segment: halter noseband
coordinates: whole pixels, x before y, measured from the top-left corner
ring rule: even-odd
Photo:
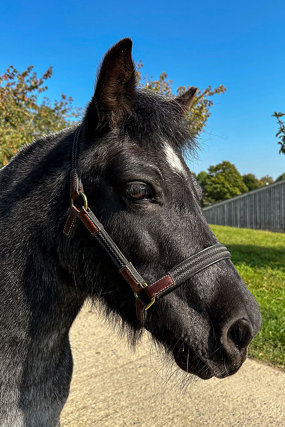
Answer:
[[[100,244],[107,253],[117,268],[121,275],[131,287],[136,297],[136,315],[140,322],[144,323],[146,316],[146,311],[153,305],[155,301],[173,290],[187,280],[206,268],[224,259],[229,259],[231,255],[225,246],[219,243],[211,246],[196,253],[183,261],[171,269],[161,278],[152,284],[148,285],[133,265],[129,262],[106,231],[96,216],[88,206],[87,198],[83,191],[83,186],[76,169],[77,155],[80,130],[80,125],[76,130],[74,136],[72,154],[72,169],[70,175],[70,187],[71,205],[68,212],[68,217],[63,231],[70,239],[73,234],[74,227],[78,219],[82,222],[90,233]],[[82,197],[84,206],[79,210],[72,202],[79,197]]]

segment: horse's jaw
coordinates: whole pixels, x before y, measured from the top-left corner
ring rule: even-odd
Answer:
[[[174,348],[172,352],[175,361],[179,368],[187,373],[195,375],[202,379],[206,380],[215,377],[221,379],[234,374],[239,370],[246,358],[247,354],[247,350],[243,351],[231,365],[225,363],[221,360],[216,360],[209,354],[208,356],[204,355],[202,356],[190,349],[190,348],[185,342],[181,342],[180,347]]]
[[[214,375],[212,369],[199,357],[192,351],[190,349],[185,343],[181,343],[181,350],[176,351],[173,348],[173,356],[175,361],[179,368],[180,368],[187,373],[193,374],[199,377],[204,380],[212,378]]]

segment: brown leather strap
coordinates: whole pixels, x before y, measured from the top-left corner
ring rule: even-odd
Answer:
[[[176,285],[175,284],[174,280],[169,273],[151,285],[148,286],[145,290],[150,299],[159,297],[161,293],[164,293],[168,291],[166,290],[171,288]]]
[[[93,237],[97,232],[98,234],[99,229],[90,218],[87,211],[83,208],[82,208],[79,213],[78,217],[82,222],[88,230]]]
[[[137,293],[141,292],[144,288],[141,283],[140,284],[131,272],[128,267],[124,266],[123,268],[119,270],[119,272],[126,281],[131,287],[134,292]]]
[[[79,214],[79,210],[74,206],[73,206],[69,208],[68,213],[68,217],[65,224],[63,232],[69,237],[72,237],[76,222],[77,219]]]
[[[141,322],[139,323],[144,324],[146,320],[146,315],[147,313],[145,309],[146,305],[145,301],[144,301],[140,298],[136,298],[136,313],[137,319]]]

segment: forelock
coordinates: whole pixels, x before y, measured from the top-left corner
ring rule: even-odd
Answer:
[[[156,144],[160,144],[162,149],[165,147],[165,141],[173,147],[178,149],[183,152],[188,151],[192,152],[196,149],[196,144],[190,124],[184,117],[180,106],[176,103],[174,99],[163,97],[148,90],[138,90],[133,105],[133,114],[125,118],[121,131],[126,134],[133,140],[142,145]]]

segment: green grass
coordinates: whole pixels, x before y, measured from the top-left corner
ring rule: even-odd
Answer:
[[[285,234],[247,229],[240,229],[236,228],[211,225],[211,228],[221,243],[226,244],[232,255],[232,260],[236,268],[251,292],[257,299],[262,316],[262,326],[261,330],[257,336],[252,342],[249,349],[249,356],[256,358],[281,368],[285,370]]]

